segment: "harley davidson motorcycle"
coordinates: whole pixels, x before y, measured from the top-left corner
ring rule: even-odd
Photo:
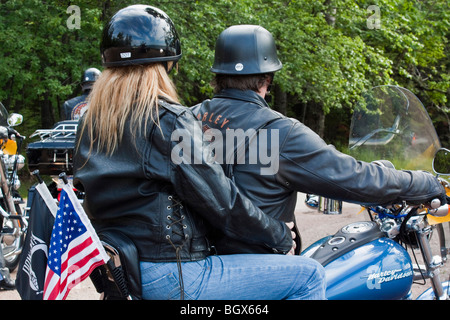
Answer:
[[[0,243],[6,263],[6,267],[12,272],[18,264],[24,241],[27,225],[26,213],[24,216],[20,205],[23,201],[18,191],[20,185],[20,181],[17,172],[24,167],[25,159],[20,153],[22,143],[25,137],[20,135],[13,127],[21,124],[23,120],[22,115],[15,113],[9,114],[0,101],[0,199],[0,224],[1,228],[0,239]]]
[[[370,219],[345,225],[334,234],[317,241],[303,251],[302,255],[316,259],[325,267],[327,279],[326,297],[331,300],[357,299],[370,300],[412,299],[412,283],[431,283],[431,287],[416,298],[444,300],[449,299],[450,281],[440,274],[441,267],[446,263],[450,245],[450,218],[449,205],[442,205],[437,199],[428,204],[411,206],[406,203],[396,203],[386,206],[378,206],[363,208]],[[443,177],[450,174],[450,150],[442,149],[438,138],[429,116],[419,99],[411,92],[403,88],[395,86],[380,86],[372,89],[355,110],[352,120],[349,142],[349,153],[359,160],[373,161],[382,166],[394,166],[400,169],[420,169],[435,172],[450,196],[450,183]]]

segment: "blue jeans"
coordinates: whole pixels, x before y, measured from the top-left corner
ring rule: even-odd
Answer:
[[[271,300],[294,299],[312,299],[316,300],[325,299],[325,273],[323,267],[313,259],[300,256],[269,254],[238,254],[234,255],[210,256],[203,260],[192,262],[182,262],[182,279],[184,290],[184,299],[201,300]],[[180,299],[180,286],[177,262],[165,263],[141,262],[141,274],[143,290],[143,298],[160,300],[173,299]]]

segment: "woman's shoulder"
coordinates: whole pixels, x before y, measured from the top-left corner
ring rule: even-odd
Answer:
[[[162,115],[161,111],[166,112],[166,116],[169,115],[176,118],[176,122],[183,126],[184,126],[197,120],[194,115],[192,111],[187,107],[180,104],[162,99],[159,99],[160,113],[160,118]]]
[[[170,101],[165,100],[160,98],[159,101],[159,106],[173,114],[177,116],[180,116],[187,111],[188,111],[188,108],[180,104]]]

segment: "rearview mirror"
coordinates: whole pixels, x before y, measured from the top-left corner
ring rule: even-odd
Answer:
[[[7,121],[9,126],[11,126],[11,127],[20,125],[23,121],[23,116],[20,114],[16,113],[12,113],[8,118]]]
[[[450,173],[450,150],[443,148],[442,148],[437,151],[433,160],[433,169],[435,173],[445,175],[449,175]]]

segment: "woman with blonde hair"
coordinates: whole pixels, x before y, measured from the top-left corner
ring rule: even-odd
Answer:
[[[180,42],[172,22],[164,12],[151,6],[133,5],[118,11],[104,29],[101,49],[103,64],[106,68],[96,82],[89,98],[89,108],[80,122],[74,164],[74,185],[85,192],[84,206],[98,234],[106,230],[120,232],[132,240],[138,250],[142,285],[142,299],[296,299],[303,298],[320,299],[324,297],[324,279],[323,268],[313,260],[297,256],[288,255],[293,245],[292,233],[287,225],[264,214],[239,192],[235,185],[224,174],[220,165],[202,161],[202,142],[201,129],[190,110],[179,104],[175,88],[169,76],[170,71],[181,57]],[[266,246],[278,254],[216,256],[205,232],[212,226],[230,236],[241,240]],[[192,164],[186,156],[181,162],[171,160],[179,154],[180,140],[192,149],[182,148],[183,153],[197,155]]]

